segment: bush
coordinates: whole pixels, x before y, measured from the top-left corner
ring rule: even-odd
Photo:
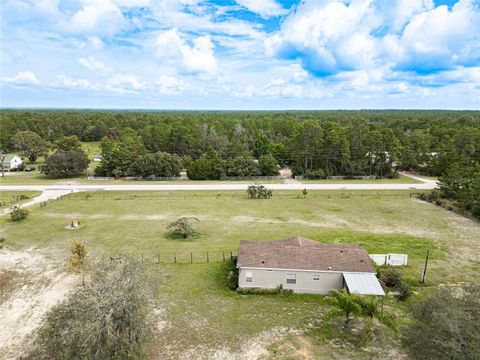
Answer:
[[[324,170],[322,169],[308,169],[305,173],[305,177],[309,179],[322,179],[326,178],[326,175]]]
[[[265,186],[261,185],[250,185],[247,190],[248,196],[252,199],[267,199],[272,197],[272,190],[266,188]]]
[[[463,289],[459,292],[452,293],[450,289],[439,288],[432,294],[422,301],[413,303],[411,307],[412,321],[404,330],[403,341],[413,359],[461,360],[466,359],[480,359],[480,329],[478,325],[480,321],[480,288],[478,284]]]
[[[231,261],[228,263],[227,272],[227,284],[228,288],[232,290],[236,290],[238,286],[238,270],[236,266],[236,261]]]
[[[380,279],[384,286],[391,288],[396,288],[402,284],[402,276],[401,272],[397,269],[393,268],[385,268],[387,269],[382,269],[380,273]]]
[[[277,288],[273,289],[251,288],[239,288],[238,287],[237,292],[242,295],[275,295],[284,294],[288,295],[293,293],[293,290],[289,289],[283,289],[282,285],[279,285]]]
[[[98,263],[90,281],[85,286],[79,287],[75,290],[61,303],[53,308],[47,315],[44,322],[39,331],[31,358],[38,359],[136,359],[145,357],[143,346],[151,333],[150,307],[155,289],[155,280],[149,277],[142,264],[127,258],[121,258],[120,260]]]
[[[398,292],[398,294],[396,296],[397,299],[401,301],[403,301],[407,299],[407,298],[411,296],[412,292],[410,285],[406,283],[402,283],[396,287],[396,289]]]
[[[218,153],[214,149],[210,148],[207,153],[203,154],[200,158],[191,162],[187,169],[187,175],[189,179],[194,180],[218,180],[225,176],[225,172],[226,164],[224,160],[219,157]]]
[[[13,221],[20,221],[27,218],[29,214],[29,211],[26,209],[19,207],[21,206],[15,205],[12,209],[10,213],[11,219]]]
[[[196,227],[199,221],[196,217],[182,217],[168,226],[168,231],[169,229],[173,235],[181,236],[184,240],[196,234]]]

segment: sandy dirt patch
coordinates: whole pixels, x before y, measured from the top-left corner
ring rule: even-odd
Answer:
[[[300,331],[281,327],[262,332],[253,338],[245,339],[240,346],[241,350],[237,351],[233,351],[227,348],[211,349],[204,346],[199,346],[188,350],[180,354],[176,353],[173,349],[165,349],[167,355],[163,354],[158,356],[157,359],[169,358],[173,359],[190,360],[254,360],[267,359],[269,355],[268,346],[290,334],[298,334]]]
[[[52,261],[54,257],[41,254],[37,250],[31,249],[24,251],[13,251],[3,249],[0,253],[0,273],[14,273],[13,277],[2,296],[0,302],[0,359],[17,359],[22,356],[34,338],[31,334],[41,323],[43,317],[50,308],[62,300],[68,292],[78,283],[79,278],[61,271],[62,267]]]

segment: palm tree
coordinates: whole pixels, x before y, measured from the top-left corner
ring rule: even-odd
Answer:
[[[374,296],[365,296],[358,299],[358,303],[361,307],[363,315],[368,317],[372,321],[374,317],[387,326],[394,329],[395,327],[394,317],[384,312],[382,304],[378,297]]]
[[[328,313],[327,317],[330,317],[344,315],[345,317],[343,328],[348,330],[349,323],[351,319],[350,315],[353,314],[357,315],[361,314],[362,310],[357,296],[352,294],[348,293],[343,289],[342,291],[334,290],[330,292],[331,296],[324,299],[325,303],[336,307]]]

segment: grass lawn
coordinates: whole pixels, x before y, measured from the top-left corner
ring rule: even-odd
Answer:
[[[41,193],[42,192],[34,191],[2,191],[4,190],[0,191],[0,203],[6,202],[5,206],[8,207],[14,205],[21,204],[30,200],[30,199],[40,195]],[[22,197],[27,197],[25,198]]]
[[[328,308],[321,304],[322,297],[313,295],[269,296],[239,295],[226,287],[226,264],[222,260],[222,251],[235,251],[241,239],[274,240],[298,234],[318,241],[361,244],[371,253],[408,253],[409,265],[403,269],[408,280],[418,283],[427,249],[432,249],[427,276],[428,284],[433,285],[475,280],[480,270],[478,237],[480,224],[409,196],[409,191],[309,191],[306,199],[297,191],[274,191],[274,198],[267,200],[249,200],[244,192],[88,192],[77,193],[42,208],[35,207],[26,221],[15,223],[6,218],[0,219],[5,245],[11,249],[23,250],[34,247],[67,260],[70,244],[75,239],[86,241],[91,257],[129,253],[151,264],[160,271],[159,308],[162,320],[157,323],[162,332],[152,340],[149,349],[152,358],[198,358],[231,357],[248,358],[249,351],[262,351],[262,345],[273,343],[269,356],[280,359],[305,358],[298,355],[307,351],[311,358],[367,358],[386,355],[385,351],[399,351],[398,336],[382,332],[373,333],[369,349],[358,345],[362,337],[362,321],[356,319],[352,336],[340,335],[341,319],[326,322],[322,316]],[[165,226],[182,216],[194,216],[200,219],[200,235],[188,241],[170,239]],[[78,218],[83,228],[73,231],[63,230],[73,217]],[[387,299],[387,308],[402,315],[404,306]],[[161,257],[161,264],[156,264],[158,252]],[[179,263],[173,264],[174,251]],[[191,252],[195,263],[189,265]],[[206,251],[211,261],[206,263]]]
[[[302,180],[298,180],[302,183],[309,184],[339,184],[337,183],[344,184],[382,184],[409,183],[413,184],[414,183],[421,183],[421,182],[405,176],[400,175],[400,177],[395,179],[389,179],[385,178],[381,179],[366,180],[360,179],[328,179],[308,180],[309,179]]]

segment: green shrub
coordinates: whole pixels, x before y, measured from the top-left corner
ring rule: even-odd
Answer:
[[[396,288],[400,285],[402,284],[402,275],[401,273],[398,269],[392,268],[381,269],[380,279],[383,284],[387,287],[392,288]]]
[[[236,260],[234,261],[230,261],[227,268],[227,284],[228,288],[232,290],[236,290],[238,286],[238,270],[236,266]]]
[[[238,287],[237,292],[242,295],[275,295],[284,294],[288,295],[293,293],[293,290],[287,289],[283,289],[282,285],[279,285],[277,288],[273,289],[251,288],[239,288]]]
[[[459,360],[480,358],[480,329],[478,325],[480,321],[480,286],[476,284],[454,292],[449,289],[439,288],[425,299],[411,304],[412,320],[404,329],[402,340],[413,359]]]
[[[29,215],[29,211],[26,209],[24,209],[17,205],[15,205],[10,213],[11,219],[13,221],[20,221],[24,219]]]
[[[261,185],[250,185],[247,190],[248,196],[252,199],[268,199],[272,197],[272,191],[271,189],[267,189],[265,186]]]
[[[412,291],[410,285],[406,283],[402,283],[396,287],[396,289],[398,292],[398,294],[396,296],[397,299],[403,301],[407,299],[412,293]]]

